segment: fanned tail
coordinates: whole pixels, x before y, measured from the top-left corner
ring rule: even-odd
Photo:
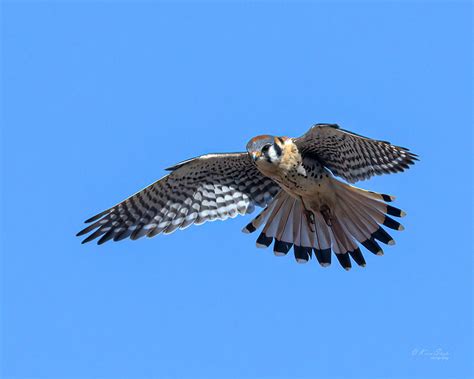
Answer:
[[[341,266],[347,270],[351,269],[351,259],[360,266],[365,266],[366,262],[358,244],[377,255],[384,255],[379,243],[392,245],[396,242],[380,225],[396,230],[403,230],[403,226],[389,216],[403,217],[405,212],[388,204],[394,200],[393,196],[363,190],[331,178],[331,184],[335,194],[335,203],[330,210],[330,219],[320,211],[312,211],[314,217],[311,221],[305,213],[305,208],[300,199],[291,196],[282,190],[266,208],[242,230],[247,233],[252,233],[262,226],[264,227],[257,240],[257,247],[266,248],[273,243],[273,250],[276,256],[286,255],[292,247],[297,262],[304,263],[310,260],[313,255],[323,267],[329,266],[331,262],[331,252],[333,252]]]

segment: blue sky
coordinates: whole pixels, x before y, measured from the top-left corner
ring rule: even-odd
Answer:
[[[4,2],[2,8],[2,257],[1,288],[2,349],[1,376],[5,378],[472,378],[472,122],[472,5],[460,2],[338,2],[272,3],[36,2]],[[421,156],[421,162],[407,172],[359,183],[359,187],[397,195],[396,205],[407,212],[404,232],[394,234],[398,243],[381,258],[366,252],[367,267],[346,272],[335,264],[324,270],[314,261],[302,266],[295,263],[293,257],[275,258],[270,250],[256,250],[254,237],[239,232],[251,217],[207,224],[170,235],[131,242],[81,245],[75,235],[85,219],[127,197],[165,174],[163,167],[206,152],[241,151],[252,136],[265,133],[296,136],[316,122],[334,122],[354,132],[406,146]],[[431,359],[438,350],[448,359]]]

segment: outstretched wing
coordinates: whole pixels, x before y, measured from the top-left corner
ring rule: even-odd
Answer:
[[[152,237],[161,233],[170,233],[179,228],[182,229],[192,224],[200,224],[208,221],[221,220],[252,212],[255,205],[263,207],[278,193],[280,187],[270,179],[262,175],[253,164],[247,153],[236,153],[232,154],[209,154],[186,161],[170,168],[171,173],[115,206],[87,220],[91,225],[79,232],[78,236],[93,232],[82,243],[88,242],[99,237],[98,245],[110,240],[116,241],[129,237],[134,240],[144,236]]]
[[[293,139],[302,154],[315,158],[335,174],[350,182],[367,179],[374,175],[400,172],[406,169],[417,160],[417,155],[412,153],[406,148],[395,146],[385,141],[376,140],[361,136],[342,129],[334,124],[316,124],[303,136]]]

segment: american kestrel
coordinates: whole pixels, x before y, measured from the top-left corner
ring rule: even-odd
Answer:
[[[82,243],[99,238],[98,245],[110,240],[118,241],[129,237],[134,240],[144,236],[152,237],[161,233],[167,234],[194,224],[201,224],[207,221],[222,220],[253,212],[256,205],[264,208],[242,231],[252,233],[263,225],[263,229],[257,240],[257,247],[269,247],[274,240],[273,250],[276,255],[286,255],[292,247],[297,262],[307,262],[313,254],[323,267],[331,264],[331,250],[345,270],[351,269],[351,258],[360,266],[367,264],[357,244],[380,256],[383,252],[377,241],[390,245],[395,241],[380,225],[396,230],[403,230],[403,225],[388,216],[403,217],[405,212],[386,203],[395,200],[392,196],[364,190],[337,180],[333,174],[353,183],[379,174],[402,172],[417,160],[417,155],[404,148],[349,132],[334,124],[316,124],[303,136],[294,138],[265,135],[254,137],[247,143],[247,152],[208,154],[184,161],[167,169],[170,173],[127,199],[87,220],[91,224],[76,235],[80,236],[92,232]]]

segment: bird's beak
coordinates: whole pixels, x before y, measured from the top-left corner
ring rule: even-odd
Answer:
[[[256,152],[252,152],[251,155],[254,162],[258,160],[260,158],[261,154],[262,153],[258,151]]]

